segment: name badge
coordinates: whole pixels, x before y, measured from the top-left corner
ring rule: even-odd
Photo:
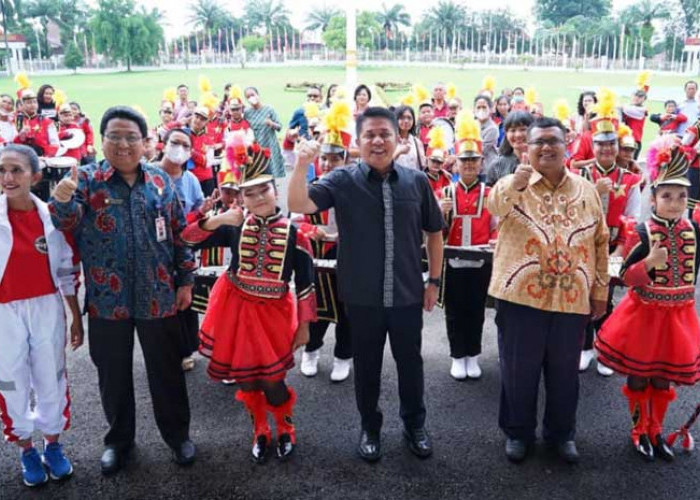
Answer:
[[[123,199],[115,198],[109,198],[105,199],[105,205],[120,205],[124,203],[124,201]]]
[[[157,242],[162,242],[166,241],[167,237],[165,217],[160,216],[155,219],[155,226]]]

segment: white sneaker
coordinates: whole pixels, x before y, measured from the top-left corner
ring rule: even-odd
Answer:
[[[300,369],[302,374],[308,377],[312,377],[316,375],[318,371],[318,361],[320,353],[317,349],[316,351],[310,352],[306,352],[305,350],[302,354],[301,365]]]
[[[478,356],[469,357],[469,355],[466,359],[466,373],[468,378],[473,379],[478,379],[482,376],[482,371],[479,365],[478,360]]]
[[[579,371],[582,372],[586,371],[590,367],[591,362],[595,357],[595,353],[593,349],[585,350],[581,351],[580,361],[579,366]]]
[[[457,380],[462,380],[466,379],[467,375],[467,371],[466,364],[467,356],[462,358],[452,358],[452,363],[450,371],[450,375]]]
[[[334,382],[341,382],[345,380],[349,377],[352,359],[344,359],[334,358],[333,366],[332,371],[330,375],[330,380]]]
[[[236,384],[236,380],[234,379],[224,379],[220,382],[224,385],[232,385]]]
[[[602,376],[608,377],[612,375],[613,375],[614,371],[608,367],[604,365],[598,361],[597,364],[597,372]]]

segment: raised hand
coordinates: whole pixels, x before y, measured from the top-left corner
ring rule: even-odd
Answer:
[[[533,167],[529,163],[529,157],[527,153],[524,153],[522,156],[521,162],[515,170],[512,185],[516,190],[521,191],[527,188],[530,178],[534,171]]]
[[[64,203],[71,201],[73,195],[77,188],[78,178],[78,168],[76,164],[71,167],[71,172],[70,176],[62,179],[55,188],[53,194],[54,199],[59,202]]]
[[[298,146],[296,152],[296,158],[297,164],[305,168],[313,162],[318,155],[320,151],[320,145],[317,141],[313,140],[307,141],[303,140],[298,143]]]
[[[668,250],[664,247],[662,247],[660,241],[655,241],[652,246],[647,257],[645,259],[646,266],[648,270],[661,267],[667,263],[668,257]]]

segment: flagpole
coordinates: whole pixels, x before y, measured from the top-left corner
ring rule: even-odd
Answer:
[[[357,54],[356,31],[356,12],[354,0],[346,0],[346,87],[350,93],[355,87],[357,83]]]

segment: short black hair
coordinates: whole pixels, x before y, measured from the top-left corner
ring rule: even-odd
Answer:
[[[0,155],[4,154],[2,153],[13,152],[19,154],[25,157],[30,166],[31,172],[33,174],[40,172],[41,170],[39,158],[35,150],[28,146],[20,144],[16,144],[10,143],[0,150]]]
[[[71,107],[75,107],[76,108],[82,113],[82,109],[79,103],[75,101],[68,102]]]
[[[531,113],[524,111],[516,111],[508,113],[503,125],[504,131],[507,131],[512,128],[524,126],[529,128],[533,122],[534,118]],[[506,136],[503,140],[499,149],[499,153],[503,156],[509,156],[513,154],[513,149]]]
[[[189,88],[186,84],[180,84],[179,86],[178,84],[177,90],[178,90],[182,88],[190,89]]]
[[[395,132],[398,136],[398,123],[396,115],[389,109],[382,107],[375,106],[373,107],[369,107],[361,114],[356,118],[356,136],[359,137],[364,121],[369,118],[379,118],[388,120],[392,125]]]
[[[517,86],[519,87],[514,87],[513,92],[514,93],[519,90],[520,90],[524,95],[525,91],[524,89],[525,88]]]
[[[368,101],[371,101],[372,97],[372,94],[368,86],[364,84],[359,84],[355,89],[353,97],[353,100],[357,100],[356,99],[360,91],[364,90],[367,92],[368,96]]]
[[[424,107],[428,107],[432,108],[434,107],[432,103],[430,102],[425,102],[421,104],[420,103],[418,110],[419,108],[419,111],[423,109]]]
[[[175,133],[181,133],[187,136],[190,140],[190,145],[192,145],[192,135],[190,129],[176,128],[169,130],[164,137],[163,141],[164,145],[168,143],[170,137]]]
[[[11,95],[7,93],[2,93],[1,95],[0,93],[0,98],[7,97],[11,99],[13,106],[15,102],[15,100],[12,95]]]
[[[134,122],[138,127],[141,133],[142,139],[148,136],[148,129],[146,121],[142,114],[130,107],[126,106],[115,106],[107,109],[102,118],[100,125],[100,135],[104,136],[108,124],[111,120],[118,119],[122,119]]]
[[[493,102],[492,100],[489,96],[481,94],[476,96],[473,102],[474,106],[480,100],[484,100],[486,101],[489,108],[493,108]]]
[[[253,90],[257,96],[258,94],[259,96],[259,92],[257,88],[253,86],[246,86],[243,93],[245,97],[245,95],[248,91],[249,90]]]
[[[687,89],[688,85],[692,84],[696,85],[695,86],[697,90],[698,85],[697,81],[693,80],[688,80],[684,85],[684,89]]]
[[[529,126],[527,133],[528,139],[532,131],[536,128],[542,129],[545,128],[559,128],[564,138],[567,132],[565,126],[558,119],[550,117],[543,117],[534,120]]]
[[[670,99],[664,102],[664,106],[665,108],[668,104],[672,104],[676,107],[678,106],[676,101],[672,99]]]

